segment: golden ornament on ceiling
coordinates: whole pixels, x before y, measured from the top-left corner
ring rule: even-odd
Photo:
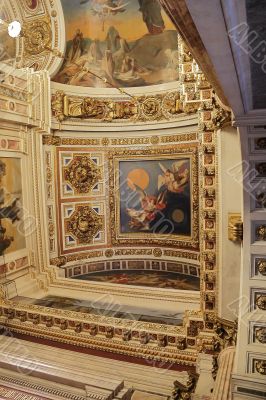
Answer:
[[[256,229],[256,238],[257,240],[266,241],[266,225],[259,225]]]
[[[258,308],[262,310],[266,310],[266,295],[262,294],[258,296],[256,300],[256,304]]]
[[[266,275],[266,259],[260,259],[257,261],[257,265],[258,271],[261,273],[259,274]]]
[[[27,22],[23,28],[24,46],[24,53],[31,55],[36,55],[42,53],[42,52],[51,48],[52,37],[52,33],[50,19],[46,18],[36,20],[29,22]]]
[[[266,360],[256,360],[255,365],[256,370],[259,374],[264,375],[266,375]]]
[[[259,342],[265,344],[266,342],[266,328],[261,328],[257,330],[256,333],[256,337]]]
[[[79,243],[91,243],[93,239],[99,231],[103,230],[103,216],[99,215],[96,211],[89,206],[78,206],[76,210],[71,217],[66,223],[66,229],[67,233],[72,233],[77,239]]]
[[[68,166],[64,168],[64,177],[65,181],[69,182],[72,187],[73,187],[74,191],[80,194],[90,192],[91,190],[97,183],[101,178],[101,171],[93,161],[88,157],[84,155],[76,155]]]

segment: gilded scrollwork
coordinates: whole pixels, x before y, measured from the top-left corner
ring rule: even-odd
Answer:
[[[100,121],[131,120],[137,121],[156,120],[167,119],[175,117],[181,113],[196,113],[200,103],[184,110],[183,103],[180,99],[180,95],[178,91],[152,96],[137,96],[130,99],[122,100],[117,100],[105,98],[80,97],[70,96],[61,91],[57,91],[52,97],[52,112],[55,117],[60,123],[69,118],[91,119]]]

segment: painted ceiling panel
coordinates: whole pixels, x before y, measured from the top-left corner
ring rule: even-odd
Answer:
[[[132,0],[128,2],[124,0],[62,0],[66,27],[66,59],[61,69],[54,79],[58,82],[73,85],[89,87],[103,87],[113,85],[117,87],[134,87],[158,84],[174,81],[178,79],[178,45],[176,28],[161,8],[158,0]],[[106,79],[106,83],[100,78]]]

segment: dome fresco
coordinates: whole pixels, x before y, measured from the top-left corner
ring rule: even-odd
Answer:
[[[161,8],[158,0],[61,0],[64,12],[66,29],[66,58],[60,70],[53,80],[61,83],[79,86],[92,87],[107,87],[111,85],[118,87],[131,87],[146,86],[174,81],[178,79],[178,48],[177,33],[172,23]],[[106,84],[101,78],[106,79]]]

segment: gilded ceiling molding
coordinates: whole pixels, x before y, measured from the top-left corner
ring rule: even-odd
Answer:
[[[149,137],[124,137],[110,138],[104,137],[100,139],[94,138],[70,138],[62,137],[54,135],[43,135],[43,145],[52,146],[101,146],[106,147],[110,145],[113,146],[126,146],[147,145],[151,144],[154,145],[175,143],[197,141],[198,139],[198,135],[197,131],[192,133],[187,133],[172,135],[155,136]]]
[[[150,96],[137,96],[132,99],[117,100],[108,98],[100,98],[72,96],[68,95],[63,91],[57,91],[52,97],[51,104],[53,116],[61,123],[70,118],[77,118],[98,121],[111,122],[117,120],[140,122],[159,120],[168,120],[175,117],[180,114],[184,113],[189,114],[197,112],[200,103],[189,104],[184,106],[181,100],[179,91],[171,91],[167,93]]]
[[[214,325],[217,318],[217,300],[218,292],[217,288],[218,272],[218,262],[216,245],[217,241],[218,223],[216,212],[217,206],[216,188],[217,176],[216,137],[216,132],[221,126],[222,121],[217,116],[217,110],[220,110],[220,106],[215,99],[215,94],[211,86],[204,75],[199,71],[191,52],[179,35],[180,78],[181,86],[180,91],[181,95],[181,99],[186,105],[195,102],[201,103],[198,110],[198,134],[202,151],[199,158],[200,172],[199,196],[200,232],[205,232],[200,237],[201,261],[201,307],[204,317],[205,329],[213,331]],[[191,73],[187,79],[187,71]],[[195,72],[194,75],[190,72]]]
[[[50,339],[78,346],[82,343],[82,346],[93,349],[105,350],[110,352],[143,358],[155,361],[175,363],[183,365],[195,366],[197,358],[197,337],[199,330],[203,327],[203,322],[199,321],[200,314],[194,311],[186,312],[185,326],[162,325],[154,323],[123,319],[101,315],[55,309],[35,305],[18,303],[3,299],[0,309],[0,321],[5,320],[5,325],[12,331],[32,335],[36,337]],[[211,349],[211,338],[203,335],[201,339],[205,342],[207,348]]]
[[[191,52],[209,81],[215,91],[222,102],[224,104],[228,107],[229,105],[215,72],[212,62],[208,54],[202,41],[192,18],[187,7],[185,0],[159,0],[162,6],[174,24]]]
[[[73,262],[81,260],[103,258],[103,257],[116,259],[116,257],[135,256],[154,256],[159,257],[158,250],[160,250],[160,257],[163,255],[169,258],[169,260],[178,258],[182,258],[190,260],[199,261],[199,256],[198,251],[194,253],[190,251],[168,249],[146,248],[130,248],[112,248],[100,250],[97,251],[93,250],[75,254],[65,255],[53,258],[50,259],[50,264],[59,267],[67,264]]]

